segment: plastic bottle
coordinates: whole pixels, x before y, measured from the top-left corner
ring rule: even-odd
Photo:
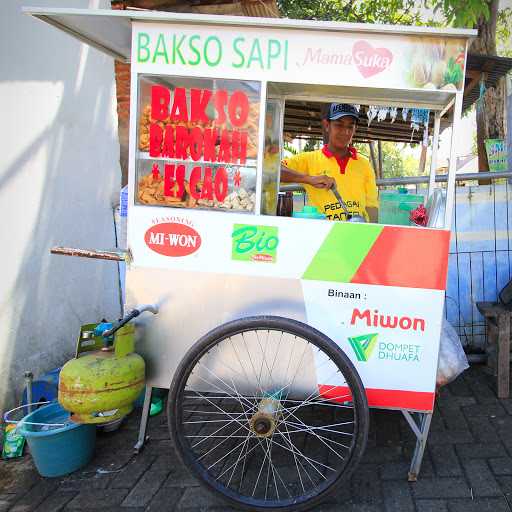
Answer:
[[[127,249],[127,226],[128,204],[128,186],[126,185],[121,189],[120,194],[119,222],[118,245],[119,249]]]

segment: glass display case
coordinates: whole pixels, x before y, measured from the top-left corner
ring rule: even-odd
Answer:
[[[170,77],[142,75],[139,80],[136,170],[135,203],[141,205],[190,208],[212,209],[250,213],[255,213],[257,172],[258,132],[261,88],[259,82],[249,81]]]

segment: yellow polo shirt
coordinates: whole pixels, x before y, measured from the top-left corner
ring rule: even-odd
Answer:
[[[354,148],[350,148],[350,157],[341,160],[336,158],[325,145],[324,148],[310,152],[304,152],[283,160],[283,164],[290,169],[311,176],[326,175],[335,179],[337,188],[349,211],[353,215],[362,215],[369,221],[366,207],[378,207],[378,192],[375,180],[375,176],[368,159],[358,153]],[[317,188],[310,185],[304,184],[308,199],[308,204],[314,206],[330,220],[346,220],[346,215],[331,190]]]

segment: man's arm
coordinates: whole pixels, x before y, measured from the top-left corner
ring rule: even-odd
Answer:
[[[376,207],[367,207],[366,210],[369,217],[370,222],[375,223],[379,222],[378,221],[378,208]]]
[[[281,167],[281,174],[280,176],[281,182],[286,182],[301,183],[311,185],[318,188],[330,189],[334,183],[334,179],[326,175],[312,176],[295,171],[291,170],[283,165]]]

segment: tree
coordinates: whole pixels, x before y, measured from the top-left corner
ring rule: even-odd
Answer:
[[[458,27],[474,27],[479,29],[479,36],[473,41],[470,51],[476,53],[496,56],[497,52],[496,43],[497,38],[504,48],[512,53],[510,45],[512,10],[508,7],[498,11],[498,0],[425,0],[418,2],[410,0],[277,0],[282,15],[302,19],[308,19],[378,23],[422,24],[439,25],[439,22],[421,19],[420,7],[425,7],[442,14],[446,23]],[[486,138],[504,138],[504,116],[505,94],[504,80],[501,80],[497,87],[487,90],[477,109],[477,132],[479,163],[479,170],[488,170],[488,165],[484,142]]]
[[[432,20],[425,20],[422,16],[421,7],[432,9],[436,14],[440,11],[443,15],[447,24],[459,27],[470,27],[475,26],[481,16],[488,20],[490,13],[489,0],[342,0],[277,0],[280,11],[283,16],[298,19],[303,19],[376,23],[413,25],[437,24]]]
[[[383,165],[383,178],[390,178],[404,176],[413,176],[418,174],[418,160],[411,155],[407,155],[404,159],[403,155],[405,147],[405,144],[401,143],[396,143],[388,141],[382,141],[382,151],[383,157],[382,161]],[[356,143],[355,146],[358,152],[360,153],[370,160],[369,149],[368,144],[362,144]]]
[[[480,99],[477,105],[476,126],[477,124],[477,146],[479,167],[479,171],[489,171],[489,166],[485,146],[485,140],[491,138],[504,138],[504,115],[505,93],[505,84],[504,80],[500,80],[495,88],[489,88]],[[486,19],[483,14],[478,18],[477,26],[480,36],[471,43],[470,51],[474,53],[495,56],[497,55],[496,42],[496,37],[498,10],[498,0],[492,0],[489,2],[482,2],[489,7],[489,15]]]
[[[367,23],[412,24],[417,24],[421,22],[416,0],[276,0],[282,15],[289,18],[331,21],[345,21]]]

